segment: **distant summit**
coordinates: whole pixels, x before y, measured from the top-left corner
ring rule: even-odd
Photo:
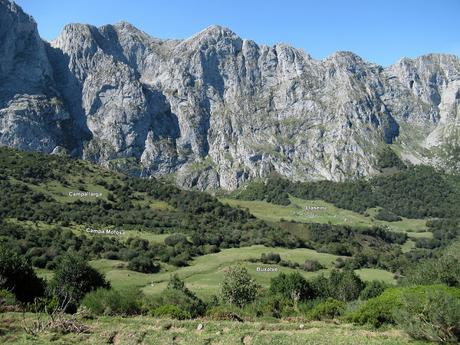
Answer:
[[[111,168],[142,176],[171,174],[182,187],[204,189],[235,189],[251,179],[262,178],[274,173],[296,180],[343,180],[373,175],[378,172],[377,155],[383,146],[391,144],[400,157],[415,164],[424,163],[459,172],[460,104],[460,60],[454,55],[430,54],[414,59],[403,59],[387,68],[366,62],[352,52],[338,52],[323,60],[315,60],[301,50],[282,44],[267,46],[243,39],[227,28],[213,25],[185,40],[165,40],[152,37],[126,22],[99,27],[83,24],[68,24],[56,39],[48,43],[40,39],[35,22],[15,4],[5,0],[0,2],[0,145],[45,152],[65,152]]]

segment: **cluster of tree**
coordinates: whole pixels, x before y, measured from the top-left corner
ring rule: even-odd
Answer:
[[[460,231],[459,222],[457,219],[439,219],[437,220],[430,220],[426,222],[429,231],[433,234],[433,238],[421,238],[417,239],[416,244],[417,248],[424,248],[428,249],[443,248],[449,245],[455,239],[460,235]]]
[[[60,258],[54,271],[54,275],[51,281],[47,284],[45,280],[38,278],[30,263],[23,257],[1,245],[0,248],[0,289],[10,291],[14,294],[17,300],[24,303],[29,303],[39,298],[43,306],[50,304],[59,305],[63,306],[66,311],[75,312],[78,305],[85,294],[99,287],[109,288],[110,285],[101,274],[90,266],[84,259],[77,255],[73,254],[66,254]]]
[[[406,165],[399,157],[390,147],[386,146],[383,149],[378,152],[377,157],[377,165],[380,170],[391,168],[402,169],[406,169],[407,167]]]
[[[402,219],[401,217],[397,215],[392,212],[385,209],[381,209],[376,213],[375,218],[375,219],[389,222],[401,221]]]
[[[327,181],[309,182],[291,182],[282,178],[274,176],[269,178],[264,182],[256,182],[249,185],[242,191],[236,193],[234,197],[247,200],[268,200],[267,196],[275,190],[279,193],[291,195],[305,199],[321,199],[331,203],[341,208],[363,213],[369,208],[380,207],[396,215],[411,218],[437,217],[442,218],[460,218],[460,209],[454,205],[460,204],[459,177],[454,175],[448,175],[428,166],[414,166],[388,175],[379,175],[369,179],[359,179],[354,181],[338,182]],[[285,205],[290,203],[289,199],[279,202],[274,198],[270,202]]]
[[[207,245],[197,245],[180,234],[174,234],[166,238],[164,243],[152,243],[142,238],[129,238],[124,242],[115,237],[109,236],[96,236],[83,233],[79,234],[59,226],[49,226],[44,229],[38,227],[16,224],[0,220],[0,242],[11,250],[27,259],[35,267],[53,270],[62,256],[71,251],[88,260],[104,258],[115,260],[128,261],[128,268],[132,270],[147,273],[157,273],[160,269],[159,261],[177,266],[185,266],[192,257],[206,254],[212,251],[218,251],[217,247],[211,248]],[[182,241],[173,240],[179,238],[183,238]]]
[[[369,249],[378,248],[378,251],[382,253],[390,251],[402,244],[407,240],[407,234],[403,233],[392,232],[380,227],[361,228],[344,225],[337,225],[313,223],[309,223],[307,226],[309,233],[309,245],[318,251],[331,253],[336,255],[351,256],[362,253],[364,249]]]

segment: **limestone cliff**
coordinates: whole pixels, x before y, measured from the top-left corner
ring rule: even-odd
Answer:
[[[186,40],[163,40],[154,38],[125,22],[99,27],[70,23],[54,41],[47,43],[40,39],[34,21],[15,5],[5,0],[0,0],[0,144],[48,152],[65,148],[69,153],[118,169],[124,169],[143,176],[174,173],[178,183],[185,187],[234,189],[246,181],[275,172],[295,180],[323,179],[340,180],[375,174],[375,154],[384,144],[393,144],[402,157],[416,163],[423,162],[459,171],[459,136],[460,62],[457,56],[434,54],[414,59],[404,59],[387,68],[366,62],[351,52],[338,52],[323,60],[315,60],[301,50],[281,44],[269,47],[239,37],[228,29],[218,26],[209,27]]]

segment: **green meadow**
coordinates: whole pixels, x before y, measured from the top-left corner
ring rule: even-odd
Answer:
[[[370,209],[363,215],[352,211],[339,208],[331,204],[321,200],[304,200],[290,196],[291,204],[287,206],[277,205],[263,201],[253,201],[239,200],[227,198],[221,198],[220,201],[234,207],[239,207],[247,210],[256,217],[272,223],[279,222],[283,220],[300,222],[305,223],[329,223],[335,225],[346,225],[366,227],[373,226],[383,226],[392,231],[405,232],[411,237],[417,238],[424,237],[431,238],[431,233],[426,231],[426,219],[412,219],[404,218],[400,221],[392,222],[382,221],[375,218],[376,209]],[[312,206],[322,208],[318,210],[307,210],[304,208]]]

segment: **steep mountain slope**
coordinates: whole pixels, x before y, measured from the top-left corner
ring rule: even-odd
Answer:
[[[403,59],[386,69],[366,62],[350,52],[339,52],[321,61],[315,60],[303,51],[281,44],[269,47],[241,38],[226,28],[212,26],[185,40],[162,40],[154,38],[125,22],[100,27],[78,24],[67,25],[58,38],[48,44],[39,39],[35,25],[16,5],[0,0],[1,16],[22,18],[0,28],[1,44],[14,42],[18,48],[26,39],[21,32],[25,28],[37,48],[23,54],[33,60],[32,64],[20,65],[21,60],[2,53],[1,59],[14,62],[18,70],[9,69],[8,76],[24,73],[30,79],[10,84],[5,78],[1,78],[0,87],[11,91],[1,94],[0,144],[49,152],[64,149],[74,155],[135,174],[148,175],[175,173],[177,182],[184,187],[235,189],[248,180],[275,172],[295,180],[341,180],[376,174],[376,152],[385,144],[395,143],[403,157],[415,163],[422,162],[459,170],[458,115],[460,92],[460,61],[456,56],[433,54],[414,59]],[[16,97],[26,93],[28,102]],[[46,105],[29,104],[37,99]],[[28,120],[35,125],[23,129]]]
[[[58,144],[64,140],[61,122],[69,118],[69,114],[65,110],[61,101],[57,98],[58,93],[53,86],[53,71],[48,59],[44,43],[37,32],[36,23],[17,6],[7,1],[0,1],[0,145],[14,146],[18,148],[51,152]]]

